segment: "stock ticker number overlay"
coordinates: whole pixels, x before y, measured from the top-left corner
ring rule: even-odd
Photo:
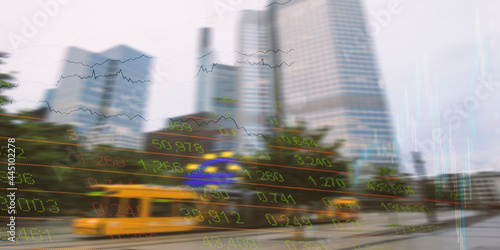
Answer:
[[[174,123],[170,122],[168,127],[166,128],[165,129],[166,132],[168,132],[168,130],[180,131],[192,132],[193,130],[190,124],[185,122],[183,122],[175,121]]]
[[[90,162],[88,158],[87,159],[89,165],[91,161],[93,165],[108,166],[126,167],[125,166],[124,160],[120,157],[117,156],[113,158],[112,156],[104,156],[104,159],[102,155],[95,154]],[[81,157],[83,164],[87,164],[84,157],[82,153],[79,153],[81,154],[76,155]]]
[[[126,210],[125,208],[123,211],[119,203],[118,199],[116,199],[111,201],[109,206],[108,207],[104,207],[101,203],[97,202],[93,202],[92,204],[92,208],[93,208],[96,216],[109,217],[140,217],[141,212],[141,208],[142,206],[138,204],[138,201],[134,202],[134,204],[127,204]],[[137,212],[134,212],[134,208],[135,210]]]
[[[196,143],[184,142],[176,141],[174,144],[176,153],[183,152],[193,152],[195,151],[199,153],[203,153],[205,152],[203,148],[200,144]],[[152,143],[156,149],[173,150],[174,150],[174,148],[170,143],[170,142],[166,140],[152,139]]]
[[[21,173],[17,172],[14,174],[18,175],[14,178],[14,183],[19,185],[22,184],[34,185],[35,181],[33,178],[33,175],[30,173]],[[9,175],[8,173],[4,171],[0,171],[0,179],[2,179],[2,182],[6,184],[9,184]],[[5,178],[4,176],[5,173]]]
[[[317,184],[315,180],[312,176],[308,176],[308,181],[312,182],[315,186],[328,187],[332,187],[346,188],[346,184],[344,183],[343,179],[339,178],[325,177],[320,177],[319,180],[317,179],[319,183]],[[337,186],[335,184],[336,182]]]
[[[180,211],[185,213],[181,215],[187,220],[195,220],[201,222],[205,222],[205,220],[210,224],[215,223],[226,222],[232,224],[232,223],[239,224],[244,224],[239,213],[235,211],[228,212],[222,211],[218,212],[214,210],[209,210],[207,218],[204,217],[202,213],[199,209],[193,209],[189,210],[188,208],[180,208]]]
[[[77,132],[72,129],[68,129],[67,131],[69,139],[76,141],[84,141],[97,142],[102,139],[106,139],[106,138],[99,136],[94,136],[91,132],[87,133],[90,135],[86,136],[82,136],[80,132],[80,139],[78,136]],[[113,139],[112,139],[113,141],[115,140]]]
[[[250,150],[251,154],[245,156],[240,153],[237,148],[231,148],[231,151],[235,153],[233,157],[237,158],[258,159],[271,161],[271,159],[269,155],[266,151]]]
[[[230,238],[221,240],[219,237],[213,236],[209,239],[207,235],[203,239],[203,245],[207,245],[211,248],[215,247],[216,248],[222,248],[227,245],[227,249],[240,249],[257,249],[257,245],[253,239],[249,238],[244,238],[238,237],[234,239],[231,236]]]
[[[151,171],[155,173],[160,172],[165,172],[169,173],[176,172],[182,173],[185,171],[184,168],[182,168],[180,163],[176,162],[174,162],[170,163],[169,161],[159,162],[161,161],[154,160],[152,163],[156,166],[152,166],[154,167],[149,166]],[[144,168],[144,169],[148,170],[148,168],[145,163],[143,159],[137,161],[142,164]]]
[[[21,147],[17,146],[13,147],[13,149],[9,149],[10,146],[6,145],[8,146],[2,146],[1,149],[2,151],[5,147],[5,151],[4,152],[0,152],[0,155],[4,155],[4,156],[8,157],[10,151],[14,151],[13,153],[15,156],[15,158],[22,159],[26,159],[26,156],[24,155],[24,151]]]
[[[294,225],[297,226],[303,227],[303,223],[306,228],[311,228],[313,227],[309,219],[305,216],[300,217],[301,221],[295,216],[279,215],[278,222],[272,214],[266,214],[265,217],[271,226],[293,227]]]
[[[93,185],[99,185],[96,179],[94,178],[88,178],[87,181],[89,183],[89,187],[93,188],[97,188],[98,187],[93,187]],[[120,180],[115,183],[113,183],[113,180],[111,179],[104,179],[104,178],[101,180],[106,181],[109,183],[100,184],[102,185],[113,184],[123,184],[122,181],[123,180]],[[128,184],[131,185],[133,184],[130,180]]]
[[[46,240],[52,241],[50,234],[49,229],[42,231],[40,231],[44,229],[32,228],[23,228],[19,229],[18,227],[18,237],[16,237],[16,244],[18,244],[20,240],[21,241],[33,241],[38,242]],[[0,227],[1,231],[0,234],[7,234],[7,232],[2,230],[7,229],[7,227]],[[0,236],[0,238],[3,242],[3,240],[7,240]],[[20,239],[19,241],[17,240]]]
[[[388,168],[384,166],[380,167],[381,166],[376,166],[376,167],[379,171],[378,170],[378,174],[395,174],[395,170],[393,169]],[[375,172],[372,167],[370,170],[371,172]]]
[[[417,233],[417,229],[414,226],[410,225],[400,225],[404,234],[406,235],[407,234],[405,228],[407,228],[409,233]],[[440,227],[441,226],[434,227],[433,225],[429,225],[427,228],[428,230],[425,229],[424,225],[421,225],[420,228],[424,233],[435,231],[439,229]],[[392,223],[388,226],[393,227],[397,235],[399,232],[399,231],[395,229],[399,227],[400,226],[394,225]],[[417,227],[418,229],[418,226]]]
[[[265,192],[257,192],[257,195],[260,201],[266,203],[268,202],[273,203],[279,203],[277,202],[283,203],[290,204],[290,202],[293,202],[293,204],[297,204],[296,203],[294,199],[291,194],[287,196],[285,194],[271,193],[267,194],[269,195],[269,200],[268,197]],[[280,197],[280,200],[278,201],[277,197]]]
[[[426,212],[430,215],[432,214],[429,209],[425,206],[421,206],[419,207],[416,205],[407,205],[405,210],[405,206],[404,205],[388,203],[387,206],[382,201],[381,206],[383,206],[387,211],[388,212],[421,212],[425,213]],[[388,207],[390,207],[392,208],[390,211]]]
[[[372,190],[382,192],[393,193],[394,195],[399,194],[407,194],[411,193],[415,194],[415,193],[410,186],[406,186],[406,187],[402,185],[392,184],[390,189],[389,184],[382,182],[367,182],[367,187]]]
[[[335,203],[335,204],[331,202],[331,198],[327,197],[323,197],[322,199],[326,207],[342,208],[342,203],[345,207],[349,207],[351,209],[356,208],[360,210],[360,206],[355,201],[353,202]]]
[[[351,222],[352,226],[352,229],[349,231],[368,231],[368,229],[363,225],[361,225],[359,220],[354,221],[356,222],[350,220],[346,220],[346,222]],[[334,218],[333,220],[332,218],[332,223],[334,224],[336,228],[340,228],[343,232],[344,228],[341,223],[338,219]],[[366,220],[365,222],[364,222],[368,227],[368,223]],[[359,230],[360,228],[364,228],[364,230]],[[372,231],[370,232],[376,232],[376,230]]]
[[[266,171],[256,170],[253,178],[249,171],[246,169],[243,171],[248,175],[249,179],[255,179],[267,181],[278,182],[284,183],[284,179],[283,177],[279,172],[271,171]]]
[[[217,188],[219,189],[215,189],[203,187],[203,194],[201,191],[197,193],[192,186],[184,185],[178,185],[177,187],[182,194],[189,191],[192,196],[194,197],[198,197],[203,200],[204,199],[217,199],[221,198],[226,199],[230,199],[230,197],[227,191],[228,190]],[[182,189],[182,188],[189,189],[188,191]]]
[[[308,156],[305,157],[305,161],[300,155],[294,155],[295,160],[296,159],[298,164],[306,165],[311,166],[321,166],[332,167],[332,165],[330,161],[326,158],[322,157],[316,157],[316,158]]]
[[[294,136],[292,139],[292,140],[288,137],[284,135],[280,138],[287,144],[296,145],[301,146],[306,145],[308,146],[317,148],[318,146],[312,138],[309,142],[307,139],[302,139],[298,137]]]
[[[305,249],[307,248],[308,250],[313,249],[323,250],[327,250],[323,242],[307,241],[300,241],[296,244],[300,247],[304,247],[300,249]],[[284,242],[288,248],[288,250],[299,250],[295,245],[294,241],[288,240]]]
[[[222,136],[230,136],[230,135],[226,128],[220,127],[219,126],[219,130]],[[240,134],[237,129],[231,129],[232,135],[233,136],[239,136]]]
[[[184,172],[188,175],[196,174],[207,175],[215,175],[218,173],[216,172],[206,172],[205,169],[211,166],[206,166],[203,170],[199,168],[194,169],[189,171],[184,169],[179,162],[174,162],[164,161],[162,162],[155,160],[151,163],[155,165],[153,166],[149,165],[147,166],[143,159],[142,159],[137,162],[141,163],[146,170],[150,170],[154,173],[163,173],[161,172],[170,173],[184,173]]]
[[[34,199],[18,198],[17,201],[17,207],[20,211],[24,212],[28,212],[35,211],[39,213],[49,212],[54,213],[59,213],[59,209],[56,201],[52,199],[48,199],[44,201],[43,201],[39,199]],[[9,207],[8,203],[8,199],[5,197],[0,197],[1,202],[1,206],[0,210],[7,211]],[[15,214],[17,214],[17,210],[16,209]]]
[[[130,234],[122,235],[126,238],[129,237],[133,239],[135,238],[138,239],[142,239],[141,235],[142,235],[146,236],[143,238],[153,238],[151,237],[156,236],[158,239],[158,235],[154,233],[147,234],[145,233],[141,233],[139,234]],[[117,238],[121,240],[121,236],[123,236],[119,234],[117,235],[111,235],[111,239],[113,239],[114,241],[115,237],[113,236],[117,236]]]

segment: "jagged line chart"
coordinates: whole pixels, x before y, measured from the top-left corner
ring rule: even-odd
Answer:
[[[103,65],[108,62],[117,62],[123,64],[124,64],[130,61],[134,61],[142,58],[153,59],[161,59],[161,58],[149,56],[143,54],[137,57],[127,59],[123,61],[118,59],[107,59],[103,61],[98,63],[94,63],[93,65],[89,65],[79,61],[75,61],[63,60],[61,61],[73,64],[79,64],[87,67],[92,68],[98,65],[100,66]],[[211,51],[199,57],[193,58],[197,60],[198,60],[203,58],[215,52],[216,51]],[[174,58],[175,59],[177,56],[174,57]]]
[[[76,74],[64,76],[60,76],[55,86],[58,86],[60,82],[64,79],[73,77],[77,77],[81,79],[87,79],[92,78],[96,79],[100,77],[114,77],[120,75],[124,79],[132,83],[152,83],[152,80],[133,80],[125,75],[122,70],[118,70],[115,74],[101,75],[96,75],[94,69],[91,74],[87,76],[84,76]],[[97,66],[101,66],[109,62],[116,62],[122,64],[132,61],[138,60],[143,58],[150,59],[159,58],[143,54],[139,55],[139,56],[123,60],[117,59],[107,59],[103,61],[95,63],[91,65],[85,63],[81,61],[62,60],[59,62],[66,62],[72,64],[79,64],[89,68],[93,68]],[[259,54],[266,54],[270,52],[277,53],[282,53],[287,54],[296,50],[292,48],[287,51],[284,51],[280,49],[270,49],[266,51],[257,51],[249,54],[234,50],[233,53],[237,53],[244,56],[249,57]],[[290,64],[284,62],[280,64],[272,66],[262,60],[257,63],[252,63],[248,61],[237,61],[236,64],[247,63],[253,66],[261,64],[267,66],[271,68],[275,68],[280,67],[284,64],[291,66],[294,62]],[[201,72],[209,73],[213,71],[218,64],[218,63],[212,63],[210,70],[208,67],[200,66],[197,72],[189,82],[200,75]],[[217,51],[211,51],[201,56],[194,59],[201,59]]]
[[[126,76],[120,68],[116,73],[112,74],[102,75],[96,75],[95,70],[94,71],[93,69],[91,74],[87,76],[82,76],[78,74],[69,75],[60,77],[56,84],[57,87],[63,79],[77,77],[81,79],[82,80],[92,78],[97,79],[101,77],[107,78],[108,77],[115,77],[119,75],[128,82],[133,83],[151,83],[151,81],[149,80],[133,80],[129,77]],[[200,67],[197,73],[194,78],[196,77],[202,72],[208,73],[213,72],[214,68],[219,64],[217,63],[213,63],[211,69],[205,68],[204,66],[200,66]]]
[[[293,48],[286,52],[280,49],[274,50],[270,49],[264,52],[265,51],[259,51],[249,54],[243,53],[236,50],[234,52],[245,56],[250,57],[257,54],[266,54],[272,51],[272,52],[276,53],[280,52],[286,54],[290,53],[291,52],[296,50],[294,49]]]
[[[266,63],[265,62],[263,58],[258,62],[254,63],[253,63],[247,60],[241,61],[237,61],[235,65],[237,64],[241,64],[246,63],[250,65],[250,66],[254,66],[259,65],[267,66],[274,69],[275,68],[280,67],[284,64],[289,67],[293,65],[296,62],[294,61],[289,64],[287,62],[283,62],[280,64],[279,64],[272,66],[270,64]]]
[[[77,61],[63,60],[60,62],[65,62],[73,64],[78,64],[91,68],[103,65],[108,62],[117,62],[123,64],[124,64],[130,61],[134,61],[142,58],[153,59],[161,59],[161,58],[150,56],[144,54],[140,54],[142,55],[133,58],[129,58],[125,60],[115,59],[107,59],[101,62],[98,62],[91,65],[86,64],[80,61]],[[280,49],[275,50],[271,49],[270,49],[266,51],[257,51],[253,53],[248,54],[241,52],[237,50],[234,50],[233,53],[237,53],[245,56],[250,57],[257,54],[266,54],[270,52],[278,53],[280,52],[286,54],[290,53],[291,52],[296,50],[292,48],[286,52]],[[211,51],[199,57],[193,58],[197,60],[198,60],[210,55],[215,52],[218,52],[216,51]]]
[[[55,85],[55,86],[59,86],[59,83],[64,79],[68,78],[77,77],[82,80],[92,78],[97,79],[101,77],[107,78],[110,77],[116,77],[119,75],[128,82],[133,83],[149,83],[153,84],[151,80],[134,80],[126,76],[120,68],[117,72],[113,74],[101,75],[97,75],[93,69],[91,75],[84,76],[77,74],[70,75],[64,76],[60,76]],[[271,65],[267,63],[263,59],[258,62],[254,63],[247,60],[243,61],[237,61],[236,64],[247,63],[252,66],[260,65],[267,66],[273,69],[280,67],[284,64],[289,67],[293,65],[295,61],[291,63],[283,62],[279,64],[275,65]],[[217,63],[212,63],[212,65],[209,69],[203,66],[200,66],[196,74],[191,80],[191,81],[195,78],[199,76],[201,72],[208,73],[213,72],[215,68],[219,65],[218,61]]]
[[[130,61],[134,61],[142,58],[146,58],[151,59],[156,57],[152,57],[143,54],[139,56],[134,58],[130,58],[123,61],[122,61],[118,59],[109,59],[102,61],[104,62],[96,63],[92,64],[94,65],[89,65],[79,61],[75,61],[63,60],[64,61],[73,64],[80,64],[87,67],[92,68],[98,65],[100,66],[108,62],[118,62],[122,64],[123,64]]]
[[[138,114],[131,116],[127,114],[123,113],[111,115],[106,115],[92,110],[87,108],[80,108],[65,112],[66,111],[58,111],[54,109],[50,106],[49,102],[45,101],[39,101],[39,103],[45,103],[49,111],[52,112],[63,115],[69,115],[75,112],[81,111],[85,112],[89,112],[90,114],[100,116],[107,119],[109,118],[126,117],[130,120],[137,118],[139,118],[147,122],[152,120],[144,118],[142,115]],[[166,118],[172,121],[180,121],[185,122],[191,120],[195,122],[199,126],[210,125],[208,124],[212,123],[216,124],[223,119],[228,120],[232,120],[235,125],[237,129],[243,129],[248,136],[261,136],[266,138],[265,134],[259,133],[248,132],[246,128],[242,126],[240,127],[235,120],[231,117],[220,116],[217,120],[212,120],[199,122],[193,118],[188,118],[184,120],[182,119],[178,119]],[[162,118],[158,120],[164,120],[165,118]]]

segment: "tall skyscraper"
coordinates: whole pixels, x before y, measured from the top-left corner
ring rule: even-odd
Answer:
[[[239,29],[238,49],[239,53],[237,62],[239,75],[239,102],[240,126],[244,126],[249,133],[254,133],[249,136],[245,135],[240,138],[240,143],[239,147],[241,152],[250,152],[251,149],[262,150],[266,147],[260,137],[253,134],[264,133],[269,132],[270,118],[274,116],[275,92],[274,77],[276,66],[273,55],[268,50],[272,48],[272,39],[271,24],[268,11],[246,11],[243,14]]]
[[[210,52],[213,52],[212,42],[213,30],[214,29],[207,27],[200,29],[200,38],[198,50],[198,64],[196,69],[197,71],[197,85],[196,108],[196,112],[204,112],[202,111],[213,112],[214,108],[211,101],[215,96],[213,82],[212,77],[212,73],[217,65],[214,58],[215,56]]]
[[[68,62],[63,70],[62,77],[52,99],[51,108],[56,111],[49,114],[48,121],[60,124],[69,124],[74,126],[77,133],[86,137],[91,137],[90,140],[82,139],[91,144],[111,144],[118,147],[140,149],[142,142],[142,128],[145,121],[138,116],[144,117],[147,94],[148,76],[150,59],[146,57],[141,57],[144,53],[123,45],[121,45],[100,53],[94,53],[73,47],[68,50],[67,60]],[[139,58],[133,61],[127,59]]]
[[[215,125],[221,128],[221,132],[216,138],[227,139],[222,131],[236,129],[236,124],[239,120],[238,107],[239,102],[238,97],[238,90],[239,84],[237,75],[238,71],[236,66],[226,65],[218,63],[215,53],[212,47],[212,37],[213,30],[210,28],[202,28],[200,34],[199,57],[199,63],[197,67],[197,87],[196,112],[208,112],[214,120],[218,121]],[[220,151],[226,151],[231,149],[237,147],[237,138],[232,138],[234,142],[228,143],[229,142],[218,141],[213,149]],[[228,119],[224,118],[231,118],[234,120]]]
[[[238,88],[237,67],[228,65],[218,64],[216,56],[212,44],[213,28],[203,28],[200,30],[199,61],[197,68],[197,87],[196,112],[211,112],[217,117],[223,116],[228,117],[232,116],[237,110],[237,94]]]
[[[345,156],[356,159],[354,172],[355,176],[362,178],[370,175],[370,167],[376,165],[396,168],[398,163],[395,139],[384,91],[379,86],[380,77],[376,59],[369,36],[365,32],[366,25],[360,0],[303,0],[272,6],[273,23],[275,30],[276,45],[283,50],[294,49],[293,53],[279,55],[279,61],[295,61],[293,67],[280,67],[280,97],[285,108],[285,116],[288,123],[300,120],[306,121],[310,129],[326,126],[332,129],[324,140],[330,143],[337,139],[347,139],[342,151]],[[392,150],[392,155],[386,152]]]

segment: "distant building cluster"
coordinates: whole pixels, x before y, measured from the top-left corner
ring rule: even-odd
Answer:
[[[480,209],[496,208],[500,207],[500,172],[477,172],[475,173],[465,175],[461,173],[444,174],[437,176],[435,183],[439,186],[441,194],[445,194],[449,197],[442,197],[449,199],[454,199],[458,201],[462,201],[462,197],[468,204],[468,206],[473,206]],[[439,197],[440,197],[440,194],[435,194]]]
[[[331,129],[324,141],[331,143],[337,139],[346,139],[342,152],[345,157],[356,159],[354,169],[355,178],[365,178],[370,175],[369,168],[375,166],[383,166],[397,169],[399,165],[396,140],[384,91],[379,85],[380,77],[377,61],[369,37],[363,37],[365,46],[357,47],[360,31],[366,30],[361,1],[303,1],[291,2],[282,6],[274,6],[264,11],[245,11],[240,22],[237,47],[238,51],[236,66],[231,68],[234,77],[230,78],[225,65],[217,65],[211,74],[200,75],[198,80],[197,111],[211,112],[226,116],[229,109],[221,104],[218,97],[222,96],[237,100],[230,108],[238,114],[237,123],[251,133],[269,134],[272,127],[301,126],[297,122],[304,121],[311,130],[327,127]],[[212,30],[204,27],[201,31],[200,62],[198,67],[208,69],[216,62],[215,56],[203,56],[211,51]],[[238,149],[242,152],[266,149],[258,135],[237,137]],[[344,54],[348,48],[349,55]]]
[[[265,144],[258,134],[270,134],[273,129],[299,125],[299,121],[305,122],[310,130],[326,127],[331,129],[324,140],[330,144],[337,139],[346,139],[341,152],[344,156],[355,160],[354,171],[355,179],[366,178],[374,174],[369,172],[370,167],[381,166],[397,169],[399,165],[396,140],[384,91],[379,85],[380,77],[377,61],[370,38],[363,36],[364,46],[358,46],[360,30],[365,30],[366,25],[360,0],[347,1],[341,0],[309,1],[293,1],[285,5],[273,5],[263,11],[244,11],[238,26],[237,47],[238,52],[235,65],[220,65],[212,52],[213,28],[201,28],[198,50],[199,56],[195,113],[168,119],[165,128],[170,131],[171,122],[182,121],[190,124],[195,131],[188,133],[172,130],[172,133],[182,132],[187,135],[215,138],[205,148],[209,151],[238,151],[248,155],[253,151],[265,150]],[[108,144],[118,147],[137,149],[151,149],[151,140],[166,136],[164,129],[142,135],[144,120],[133,116],[144,115],[147,96],[147,83],[137,79],[148,79],[149,60],[120,62],[144,54],[125,46],[118,46],[102,53],[93,53],[76,48],[70,48],[66,60],[82,63],[66,63],[58,88],[49,92],[51,108],[61,112],[48,112],[48,120],[55,123],[72,125],[82,132],[102,135],[93,144]],[[204,127],[194,124],[196,118],[220,120]],[[71,116],[62,113],[77,110]],[[240,136],[229,136],[224,132],[235,133]],[[95,64],[110,59],[107,63]]]
[[[143,149],[142,131],[144,122],[139,116],[144,117],[148,92],[146,79],[147,79],[151,60],[131,60],[126,63],[120,63],[132,58],[141,57],[144,53],[126,46],[120,45],[100,53],[94,53],[73,47],[69,49],[66,58],[66,63],[58,83],[58,87],[47,92],[47,109],[51,109],[46,115],[48,122],[72,125],[79,136],[79,143],[102,144],[112,145],[116,147],[124,148]]]

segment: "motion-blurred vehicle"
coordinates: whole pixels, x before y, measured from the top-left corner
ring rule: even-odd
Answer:
[[[278,193],[241,190],[228,190],[216,187],[192,187],[148,185],[93,185],[94,191],[87,194],[93,198],[91,204],[87,204],[85,209],[90,210],[83,218],[79,218],[74,221],[72,227],[74,234],[93,235],[107,235],[160,233],[207,230],[222,228],[283,227],[290,227],[313,228],[312,222],[328,222],[335,218],[341,220],[356,220],[359,216],[359,207],[356,199],[347,197],[333,199],[325,197],[323,201],[327,209],[312,210],[307,208],[297,210],[297,205],[292,196]]]
[[[354,198],[350,197],[331,198],[327,197],[323,197],[323,202],[327,209],[328,213],[320,213],[319,218],[319,222],[331,222],[333,218],[340,221],[353,220],[358,220],[360,217],[360,208],[358,204],[358,200]]]
[[[87,194],[95,197],[92,203],[87,205],[90,210],[84,218],[79,218],[74,221],[72,227],[74,234],[93,235],[106,235],[148,233],[179,232],[194,230],[205,230],[220,227],[242,227],[269,226],[268,220],[273,219],[272,224],[281,223],[285,218],[280,217],[284,212],[280,210],[284,205],[273,205],[278,209],[270,209],[263,206],[251,206],[259,202],[255,192],[251,191],[227,190],[220,188],[187,188],[152,185],[94,185],[95,190]]]

